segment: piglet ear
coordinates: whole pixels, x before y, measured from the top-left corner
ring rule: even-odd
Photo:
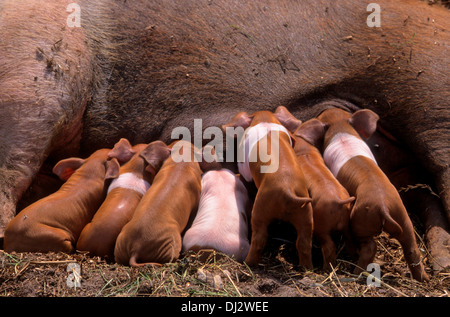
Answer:
[[[144,158],[149,165],[148,171],[154,174],[158,172],[165,160],[170,156],[171,150],[164,142],[160,141],[156,141],[149,144],[145,149],[141,151],[140,156]]]
[[[355,129],[361,136],[362,138],[367,139],[376,131],[377,125],[377,121],[379,120],[379,116],[371,110],[367,109],[357,110],[352,116],[348,121]]]
[[[117,159],[116,158],[112,158],[112,159],[106,161],[106,167],[105,180],[110,179],[114,179],[119,177],[120,173],[120,165]]]
[[[246,112],[240,112],[234,116],[227,124],[222,125],[222,130],[227,133],[228,133],[227,128],[234,128],[241,127],[245,130],[249,127],[252,121],[254,115],[250,115]]]
[[[108,158],[113,159],[111,158],[115,158],[117,159],[119,163],[123,164],[129,161],[136,153],[132,146],[128,140],[124,138],[121,138],[114,146],[112,150],[108,153]]]
[[[53,173],[57,175],[61,180],[66,181],[68,180],[73,173],[85,163],[85,160],[80,158],[68,158],[60,161],[55,165],[53,169]]]
[[[302,124],[297,128],[293,134],[298,137],[302,138],[314,146],[319,147],[324,136],[327,126],[326,124],[319,120],[314,118],[309,120]]]
[[[280,106],[275,110],[274,115],[283,126],[292,133],[299,127],[302,122],[302,121],[296,118],[291,114],[287,108],[283,106]]]

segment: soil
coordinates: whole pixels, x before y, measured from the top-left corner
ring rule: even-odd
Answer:
[[[404,260],[401,248],[397,241],[383,234],[376,238],[378,249],[375,262],[380,266],[380,280],[375,280],[366,273],[359,275],[352,274],[354,265],[345,253],[345,248],[341,246],[337,264],[331,272],[318,269],[303,271],[296,267],[296,254],[293,240],[272,236],[267,246],[260,264],[256,268],[251,268],[217,252],[184,254],[177,262],[158,266],[136,268],[110,263],[99,257],[94,257],[81,253],[70,254],[60,253],[6,253],[0,250],[0,296],[7,297],[206,297],[225,297],[229,298],[246,297],[416,297],[450,297],[450,273],[446,272],[431,273],[430,257],[423,242],[419,245],[423,255],[423,262],[432,280],[428,283],[420,283],[410,278],[409,272]],[[321,267],[321,250],[315,245],[313,253],[315,267]],[[375,285],[368,286],[368,281]]]

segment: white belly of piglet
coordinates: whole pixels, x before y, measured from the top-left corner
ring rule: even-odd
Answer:
[[[209,249],[214,249],[235,258],[238,261],[244,261],[249,249],[248,232],[248,224],[246,211],[246,207],[248,203],[248,194],[246,188],[238,178],[229,170],[223,169],[219,171],[210,171],[204,174],[202,178],[202,191],[198,211],[192,225],[186,232],[183,238],[183,251],[187,251],[193,247]]]
[[[325,150],[323,156],[325,163],[331,171],[335,177],[338,175],[339,171],[345,163],[346,163],[352,158],[358,156],[363,156],[368,158],[372,160],[376,163],[375,159],[367,144],[361,139],[353,135],[346,133],[337,133],[333,138]]]

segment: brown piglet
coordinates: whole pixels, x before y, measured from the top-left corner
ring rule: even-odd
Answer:
[[[156,141],[149,144],[140,144],[133,146],[125,139],[121,139],[110,153],[109,157],[120,159],[123,163],[129,158],[128,162],[121,166],[117,166],[115,170],[107,175],[107,179],[111,179],[106,198],[94,216],[92,220],[82,231],[77,244],[77,250],[88,251],[92,255],[101,256],[113,260],[114,258],[114,248],[117,237],[125,224],[131,219],[134,212],[142,197],[146,192],[150,186],[155,174],[155,170],[149,166],[140,152],[155,147],[165,147],[166,145],[160,141]]]
[[[158,171],[150,188],[142,198],[136,209],[132,219],[124,226],[117,239],[114,254],[117,263],[133,266],[139,266],[172,262],[179,258],[182,247],[181,236],[187,225],[192,213],[198,208],[201,189],[201,179],[202,171],[198,162],[195,158],[199,151],[188,141],[176,141],[160,151],[150,151],[141,153],[153,168]]]
[[[318,148],[319,144],[309,143],[314,141],[309,138],[307,132],[311,129],[323,129],[323,125],[307,122],[303,123],[292,115],[286,107],[279,106],[276,111],[280,116],[280,120],[292,133],[294,140],[294,149],[297,159],[305,177],[309,193],[312,199],[312,204],[314,224],[314,236],[318,241],[322,249],[323,263],[323,269],[327,270],[336,265],[336,245],[331,235],[338,232],[343,234],[346,246],[350,253],[354,252],[353,245],[349,230],[350,211],[355,197],[351,197],[346,190],[333,175],[327,167]]]
[[[24,209],[8,224],[5,233],[4,247],[6,252],[44,252],[55,251],[70,252],[74,251],[77,240],[82,230],[91,219],[103,201],[106,193],[105,178],[113,162],[108,159],[109,149],[102,149],[95,152],[87,159],[75,158],[70,158],[62,160],[56,164],[53,170],[60,178],[66,181],[58,191],[38,201]]]
[[[239,127],[246,129],[241,141],[238,154],[242,154],[242,162],[238,162],[239,171],[246,181],[254,181],[257,191],[251,215],[251,227],[252,231],[250,249],[245,261],[248,265],[253,266],[258,264],[268,238],[268,227],[275,219],[291,223],[295,227],[297,234],[296,244],[300,266],[306,268],[312,268],[312,257],[311,253],[313,228],[313,218],[311,202],[303,173],[299,166],[293,149],[291,145],[291,138],[289,132],[280,123],[276,116],[271,111],[258,111],[251,115],[241,112],[235,115],[230,122],[222,126],[226,133]]]
[[[352,234],[356,240],[359,253],[356,274],[363,270],[375,259],[376,247],[373,237],[380,234],[383,230],[399,241],[402,247],[405,258],[414,279],[426,282],[429,278],[424,269],[415,237],[414,228],[400,197],[396,189],[378,166],[372,153],[362,138],[368,139],[376,129],[378,119],[378,115],[367,109],[359,110],[351,114],[343,110],[337,108],[326,110],[319,115],[315,124],[322,124],[323,130],[308,131],[310,137],[315,140],[323,139],[323,153],[324,161],[342,185],[348,190],[349,194],[355,196],[356,200],[350,215],[350,226]]]

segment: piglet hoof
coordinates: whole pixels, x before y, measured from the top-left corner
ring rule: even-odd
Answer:
[[[301,256],[300,258],[299,256],[299,261],[297,266],[297,270],[301,270],[301,271],[305,272],[313,270],[312,258],[309,256]]]
[[[258,264],[259,263],[259,259],[255,259],[254,257],[247,256],[247,257],[244,262],[248,267],[256,267]]]
[[[427,274],[424,270],[422,265],[421,265],[417,267],[412,267],[410,268],[412,275],[412,277],[416,280],[420,282],[429,282],[430,280],[429,276]]]

